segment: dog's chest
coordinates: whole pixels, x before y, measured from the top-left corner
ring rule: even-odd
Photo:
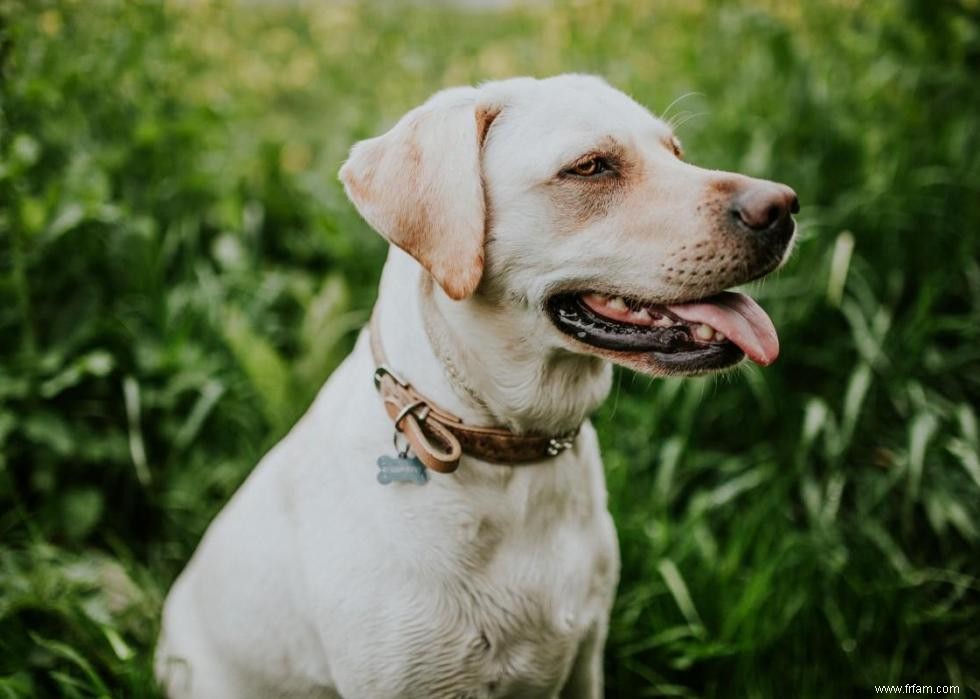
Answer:
[[[374,591],[367,599],[362,593],[356,648],[349,647],[351,658],[360,666],[350,695],[380,697],[547,697],[556,695],[583,639],[606,613],[614,582],[614,545],[605,511],[594,513],[589,507],[566,509],[552,501],[540,517],[520,518],[498,504],[492,508],[473,502],[431,506],[425,513],[409,508],[395,516],[390,530],[399,544],[398,552],[375,569],[377,576],[364,588]],[[362,660],[370,657],[370,669]]]

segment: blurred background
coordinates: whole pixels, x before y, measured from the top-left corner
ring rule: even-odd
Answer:
[[[502,3],[416,4],[87,0],[0,0],[0,697],[155,697],[150,666],[162,598],[209,522],[256,462],[300,415],[367,319],[386,248],[346,201],[335,175],[352,141],[379,133],[438,88],[514,75],[595,72],[677,123],[689,161],[790,183],[801,195],[800,244],[788,266],[752,291],[774,316],[784,347],[778,364],[717,379],[654,381],[619,372],[611,398],[597,416],[624,565],[606,656],[607,697],[870,696],[875,684],[955,684],[968,696],[980,695],[980,8],[978,0],[663,1],[592,0],[513,6]]]

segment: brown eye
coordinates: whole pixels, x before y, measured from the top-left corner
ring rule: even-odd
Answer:
[[[609,164],[604,158],[596,156],[583,160],[569,168],[565,171],[569,174],[581,177],[591,177],[602,173],[609,170]]]

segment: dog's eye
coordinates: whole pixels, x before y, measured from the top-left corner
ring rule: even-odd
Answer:
[[[577,163],[564,171],[569,174],[581,177],[591,177],[603,173],[610,169],[608,161],[604,158],[597,156],[593,156]]]
[[[683,149],[679,140],[675,137],[671,137],[669,143],[672,150],[676,157],[683,160],[684,156]]]

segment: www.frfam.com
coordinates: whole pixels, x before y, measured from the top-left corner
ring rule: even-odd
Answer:
[[[875,694],[960,694],[960,687],[952,685],[948,686],[944,685],[933,686],[929,685],[906,684],[904,685],[898,685],[874,686]]]

